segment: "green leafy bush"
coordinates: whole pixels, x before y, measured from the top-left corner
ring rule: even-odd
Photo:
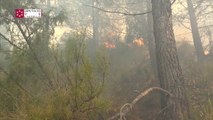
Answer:
[[[42,75],[40,66],[35,62],[34,58],[29,49],[27,49],[24,51],[16,51],[16,53],[12,54],[10,63],[11,65],[8,76],[1,84],[0,95],[0,119],[5,119],[10,120],[14,119],[19,120],[69,120],[73,119],[84,120],[89,119],[93,120],[102,117],[101,112],[107,108],[108,104],[107,100],[102,99],[100,96],[103,91],[104,83],[107,75],[108,63],[106,58],[105,60],[105,54],[99,54],[97,57],[96,62],[91,62],[89,57],[87,55],[86,46],[87,48],[87,43],[83,34],[74,34],[69,36],[65,38],[65,46],[61,48],[55,48],[50,51],[51,55],[48,55],[49,58],[43,60],[49,60],[48,64],[42,65],[47,62],[41,62],[42,67],[48,77]],[[50,85],[48,81],[52,82]]]

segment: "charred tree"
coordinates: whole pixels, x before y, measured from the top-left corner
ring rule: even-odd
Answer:
[[[50,9],[51,5],[51,1],[49,0],[48,0],[45,3],[46,7],[45,5],[46,8],[44,16],[44,20],[42,30],[42,32],[39,32],[36,34],[34,39],[35,39],[32,43],[33,48],[35,51],[40,61],[42,61],[42,64],[45,64],[45,62],[48,62],[49,55],[49,51],[50,35],[50,13],[49,15],[51,8]]]
[[[197,60],[200,61],[202,61],[204,54],[204,52],[202,44],[200,35],[198,27],[197,20],[195,13],[195,11],[193,5],[192,0],[187,0],[188,10],[189,15],[190,19],[191,28],[193,39],[194,44],[197,56]]]
[[[94,8],[97,7],[98,1],[99,0],[93,0],[92,2],[94,3],[92,3],[94,7],[92,11],[93,23],[93,38],[95,46],[96,48],[98,46],[99,38],[99,13],[98,9]]]
[[[209,45],[210,47],[209,54],[212,58],[213,56],[213,43],[212,34],[210,28],[208,26],[207,30],[207,34],[209,37]]]
[[[189,111],[189,107],[186,92],[184,85],[184,78],[181,67],[180,67],[176,46],[175,39],[173,31],[172,20],[171,1],[169,0],[152,0],[152,6],[153,20],[154,32],[156,47],[156,52],[157,64],[158,74],[160,82],[160,86],[164,89],[172,93],[173,97],[170,97],[164,94],[163,93],[161,97],[162,109],[160,117],[160,120],[175,120],[190,119]]]
[[[50,6],[51,6],[50,0],[47,0],[47,7],[48,13],[45,20],[44,37],[45,35],[43,45],[44,48],[42,48],[46,51],[44,52],[48,52],[49,41],[50,37],[49,32],[50,18],[49,14],[50,10]]]
[[[147,25],[148,33],[147,37],[148,41],[147,44],[148,42],[148,46],[150,58],[152,69],[154,74],[154,78],[157,79],[158,79],[157,66],[156,59],[156,55],[155,48],[156,50],[155,45],[155,39],[153,33],[153,18],[152,13],[148,13],[150,14],[147,14]],[[152,9],[151,4],[151,2],[149,1],[147,1],[147,10],[150,11]]]

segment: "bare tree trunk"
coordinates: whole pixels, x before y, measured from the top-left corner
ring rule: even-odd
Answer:
[[[46,20],[44,34],[45,34],[44,45],[45,49],[48,49],[49,41],[49,26],[50,22],[49,24],[50,20],[49,15],[48,13]],[[47,0],[47,8],[49,14],[50,7],[51,5],[50,0]]]
[[[212,35],[210,28],[208,26],[207,30],[207,34],[209,37],[209,43],[211,47],[213,43],[211,42],[213,42]]]
[[[182,70],[180,66],[177,52],[175,40],[174,36],[172,23],[171,4],[170,0],[152,0],[152,10],[153,16],[154,32],[156,47],[156,54],[157,62],[158,74],[160,82],[161,87],[166,90],[173,94],[174,97],[170,97],[166,95],[162,95],[162,106],[163,108],[161,112],[160,119],[163,120],[175,120],[190,119],[188,102],[184,85],[184,78],[182,72]]]
[[[193,40],[197,56],[198,61],[202,61],[204,54],[203,48],[200,36],[197,22],[197,18],[196,18],[194,9],[193,4],[191,0],[187,0],[188,10],[189,15],[190,19],[191,29],[193,37]]]
[[[210,45],[209,55],[212,59],[213,55],[213,43],[212,34],[210,28],[208,26],[207,30],[207,34],[209,37],[209,47]]]
[[[131,28],[131,24],[134,24],[130,22],[132,21],[130,20],[131,18],[130,19],[127,15],[125,19],[126,19],[126,34],[125,39],[127,43],[132,43],[135,37],[132,31],[130,31],[134,28]]]
[[[39,57],[40,61],[45,62],[48,60],[45,58],[48,58],[49,50],[50,33],[49,31],[50,27],[49,28],[50,24],[50,18],[49,14],[51,3],[50,4],[51,0],[46,0],[45,3],[47,12],[45,13],[46,15],[44,19],[45,19],[43,30],[41,34],[40,33],[36,35],[38,37],[34,39],[37,39],[33,42],[35,42],[35,45],[33,46],[37,55],[38,55],[38,59]]]
[[[152,68],[154,75],[154,77],[157,81],[158,79],[157,66],[156,59],[156,55],[155,48],[156,50],[155,45],[155,39],[153,33],[153,18],[152,13],[148,13],[150,14],[147,14],[147,23],[148,27],[147,25],[148,32],[148,36],[147,34],[148,38],[147,36],[148,42],[148,46],[150,58]],[[151,5],[151,1],[148,0],[147,3],[147,11],[150,11],[152,9]]]
[[[93,14],[92,12],[93,16],[92,14],[93,18],[93,38],[95,46],[96,47],[97,47],[99,43],[98,44],[99,40],[99,14],[97,9],[95,8],[93,8]],[[93,0],[92,3],[93,1],[93,6],[95,6],[96,7],[98,3],[97,0]]]

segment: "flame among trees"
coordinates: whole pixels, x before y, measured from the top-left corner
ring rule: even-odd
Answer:
[[[105,48],[112,49],[116,48],[116,40],[118,39],[115,39],[119,37],[118,36],[116,32],[111,32],[113,31],[109,32],[107,36],[102,37],[102,39],[104,42],[103,43]],[[136,46],[144,46],[144,39],[140,37],[135,37],[134,40],[131,41],[133,42],[128,45],[129,47]]]

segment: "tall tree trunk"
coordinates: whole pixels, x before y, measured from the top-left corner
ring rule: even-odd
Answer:
[[[50,0],[46,0],[48,1],[45,1],[46,9],[47,12],[45,13],[46,15],[44,19],[45,19],[44,24],[43,30],[41,34],[38,34],[36,35],[37,37],[35,41],[35,45],[34,47],[36,48],[34,48],[37,55],[40,61],[45,62],[47,62],[48,55],[49,49],[50,33],[49,34],[50,19],[49,14],[51,3],[50,5]]]
[[[99,40],[99,13],[97,9],[95,8],[93,8],[93,14],[92,12],[93,16],[92,14],[93,18],[93,38],[95,46],[96,47],[97,47],[99,43],[98,44]],[[93,0],[92,3],[93,1],[93,6],[96,7],[98,3],[97,0]]]
[[[210,47],[209,54],[212,58],[213,56],[213,43],[212,34],[210,28],[208,26],[207,30],[207,34],[209,37],[209,45]]]
[[[135,37],[132,31],[132,29],[135,29],[131,27],[134,26],[131,24],[135,24],[131,22],[131,19],[133,19],[128,17],[130,16],[127,16],[125,17],[126,21],[126,34],[125,39],[127,43],[132,43]]]
[[[47,62],[47,60],[49,52],[49,47],[50,35],[49,30],[50,26],[49,28],[50,24],[50,18],[49,14],[50,8],[51,5],[50,0],[47,0],[46,3],[47,14],[45,19],[45,23],[41,38],[39,39],[39,43],[37,47],[41,48],[37,50],[39,52],[37,53],[41,61],[46,62]]]
[[[193,5],[192,0],[187,0],[188,10],[189,15],[190,19],[191,29],[193,37],[193,40],[197,56],[198,61],[202,61],[204,54],[203,48],[199,32],[198,28],[197,19],[195,15],[195,13]]]
[[[49,24],[50,20],[49,14],[48,14],[46,18],[46,19],[45,23],[46,21],[45,26],[44,35],[45,33],[44,45],[45,49],[48,49],[49,41],[49,26],[50,22]],[[51,4],[50,1],[51,0],[47,0],[47,7],[48,13],[49,13]]]
[[[210,28],[208,26],[207,30],[207,34],[209,38],[209,43],[211,47],[213,43],[212,34]]]
[[[150,13],[148,14],[147,15],[147,25],[148,33],[147,37],[148,41],[148,46],[150,58],[152,68],[154,75],[154,77],[157,81],[158,79],[157,66],[156,59],[156,55],[155,48],[156,50],[155,45],[155,41],[153,33],[153,17],[151,13]],[[147,3],[147,11],[150,11],[152,8],[151,3],[152,2],[148,0]]]
[[[152,0],[152,10],[153,16],[154,32],[156,47],[156,52],[157,64],[158,74],[160,82],[160,84],[162,88],[167,90],[174,95],[171,97],[164,95],[162,97],[162,106],[163,108],[161,114],[162,112],[160,119],[163,120],[175,120],[190,119],[189,111],[189,107],[187,99],[186,92],[184,85],[184,78],[182,72],[182,70],[179,63],[178,57],[175,40],[174,36],[172,23],[171,4],[170,0]]]

